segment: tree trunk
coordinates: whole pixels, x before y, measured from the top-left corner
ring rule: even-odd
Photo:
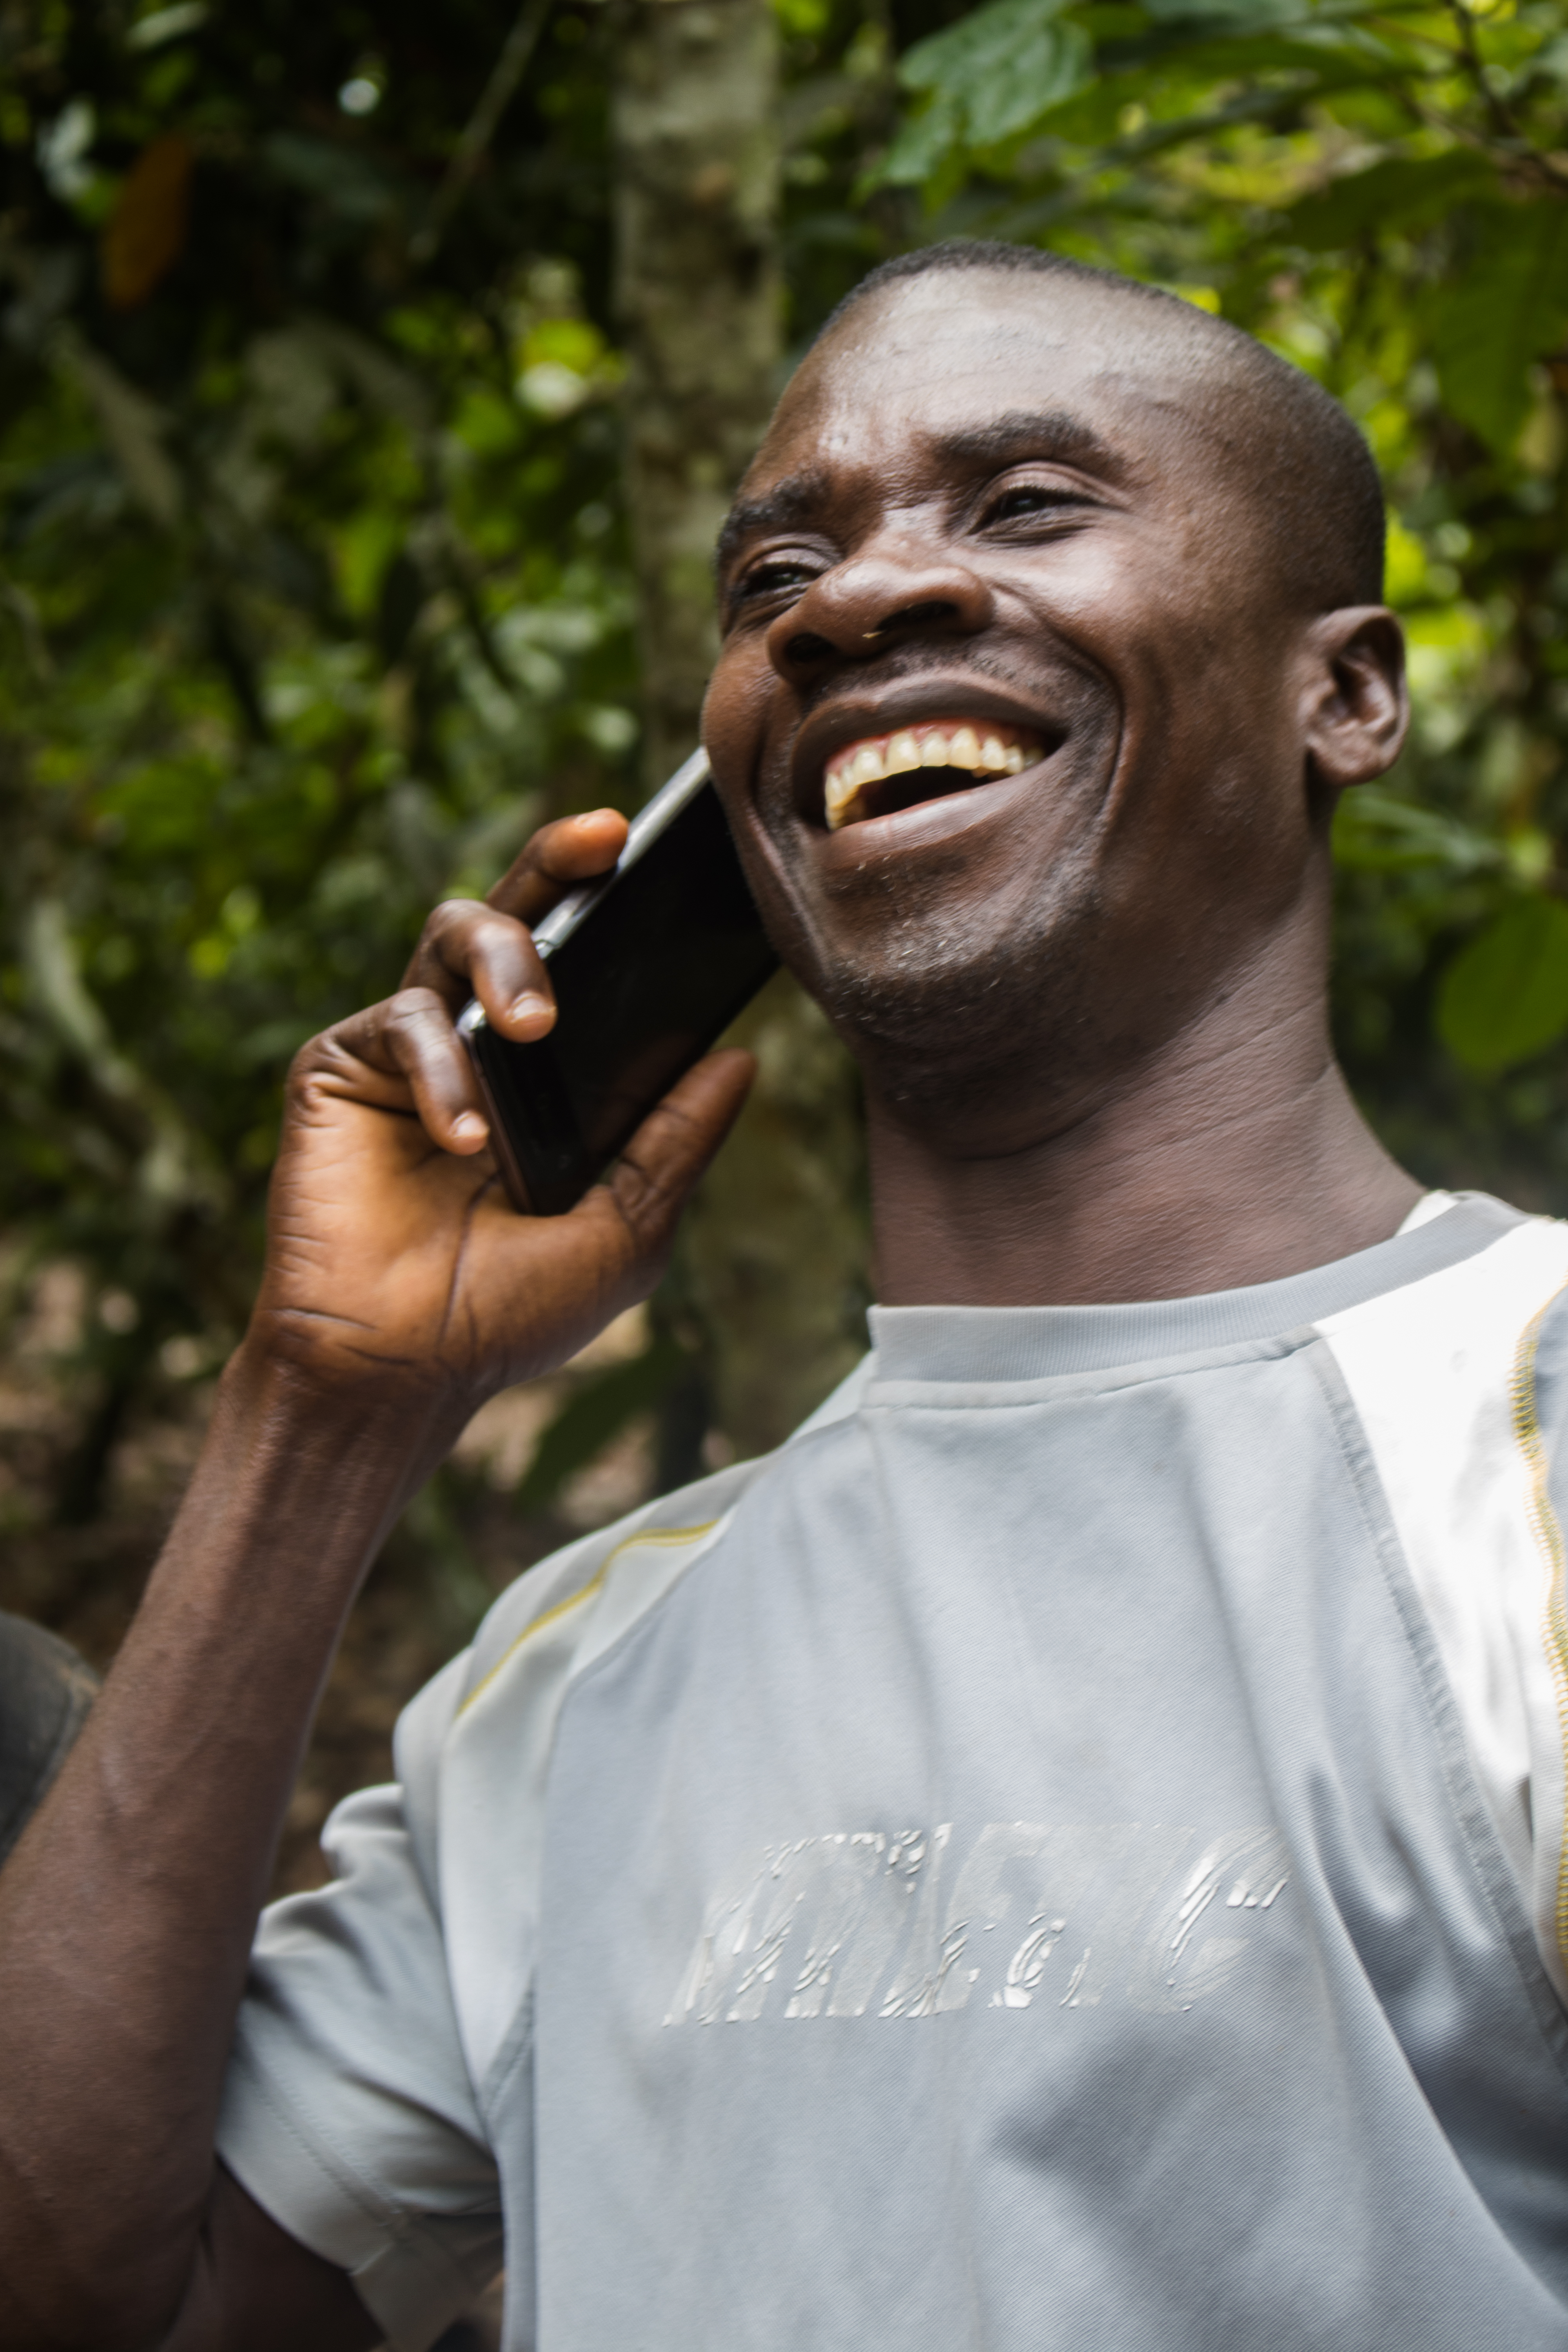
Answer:
[[[627,336],[627,466],[643,654],[646,781],[651,789],[697,744],[702,693],[716,649],[710,565],[718,527],[771,414],[781,353],[781,301],[775,241],[779,176],[776,38],[769,0],[629,0],[616,48],[617,268],[619,303]]]
[[[776,391],[782,353],[782,310],[776,246],[779,170],[776,32],[770,0],[628,0],[616,48],[616,125],[619,301],[627,346],[627,483],[638,588],[647,784],[654,788],[697,743],[703,688],[716,651],[710,554],[729,502],[764,428]],[[713,1423],[742,1454],[776,1444],[847,1368],[863,1343],[864,1247],[859,1123],[847,1057],[792,982],[781,978],[764,994],[737,1032],[762,1060],[758,1091],[688,1220],[675,1288],[702,1327]],[[686,1397],[664,1446],[667,1478],[693,1473],[691,1432],[701,1427]]]

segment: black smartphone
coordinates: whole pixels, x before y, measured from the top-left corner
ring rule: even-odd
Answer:
[[[522,1213],[550,1216],[570,1210],[604,1171],[675,1081],[704,1054],[776,968],[702,752],[693,755],[636,817],[614,872],[571,893],[533,931],[535,946],[548,966],[559,1009],[555,1026],[538,1042],[520,1045],[499,1035],[472,1001],[456,1024],[470,1055],[491,1125],[492,1142],[509,1197]]]

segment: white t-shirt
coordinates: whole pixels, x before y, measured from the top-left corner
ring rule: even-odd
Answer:
[[[226,2099],[219,2149],[242,2183],[300,2241],[348,2270],[398,2352],[423,2352],[507,2256],[507,2351],[769,2352],[984,2345],[1406,2352],[1568,2343],[1568,2116],[1563,1810],[1568,1644],[1557,1486],[1568,1465],[1568,1225],[1429,1193],[1390,1243],[1299,1277],[1205,1298],[1106,1308],[873,1310],[873,1354],[781,1452],[661,1499],[529,1571],[401,1719],[395,1786],[349,1799],[323,1834],[337,1882],[264,1916]],[[1536,2117],[1543,2156],[1496,2164],[1517,2116]],[[1124,2170],[1131,2145],[1172,2151],[1141,2183]],[[1039,2262],[1052,2277],[1050,2328],[1025,2289]]]

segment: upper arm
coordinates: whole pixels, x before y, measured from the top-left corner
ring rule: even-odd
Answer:
[[[182,2310],[159,2352],[274,2352],[284,2344],[293,2352],[367,2352],[383,2338],[344,2272],[300,2244],[273,2220],[219,2163],[215,2175],[195,2267]]]

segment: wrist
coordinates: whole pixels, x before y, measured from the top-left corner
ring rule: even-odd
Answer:
[[[259,1538],[273,1561],[296,1551],[311,1558],[328,1580],[356,1586],[402,1508],[443,1457],[467,1418],[459,1403],[426,1382],[380,1368],[360,1383],[323,1378],[253,1327],[223,1370],[212,1421],[182,1517],[222,1521],[242,1550]]]
[[[392,1460],[405,1459],[411,1439],[440,1421],[444,1403],[452,1412],[459,1410],[418,1367],[368,1360],[350,1376],[338,1365],[325,1363],[265,1318],[257,1317],[229,1359],[217,1385],[219,1413],[307,1444],[382,1451]]]

